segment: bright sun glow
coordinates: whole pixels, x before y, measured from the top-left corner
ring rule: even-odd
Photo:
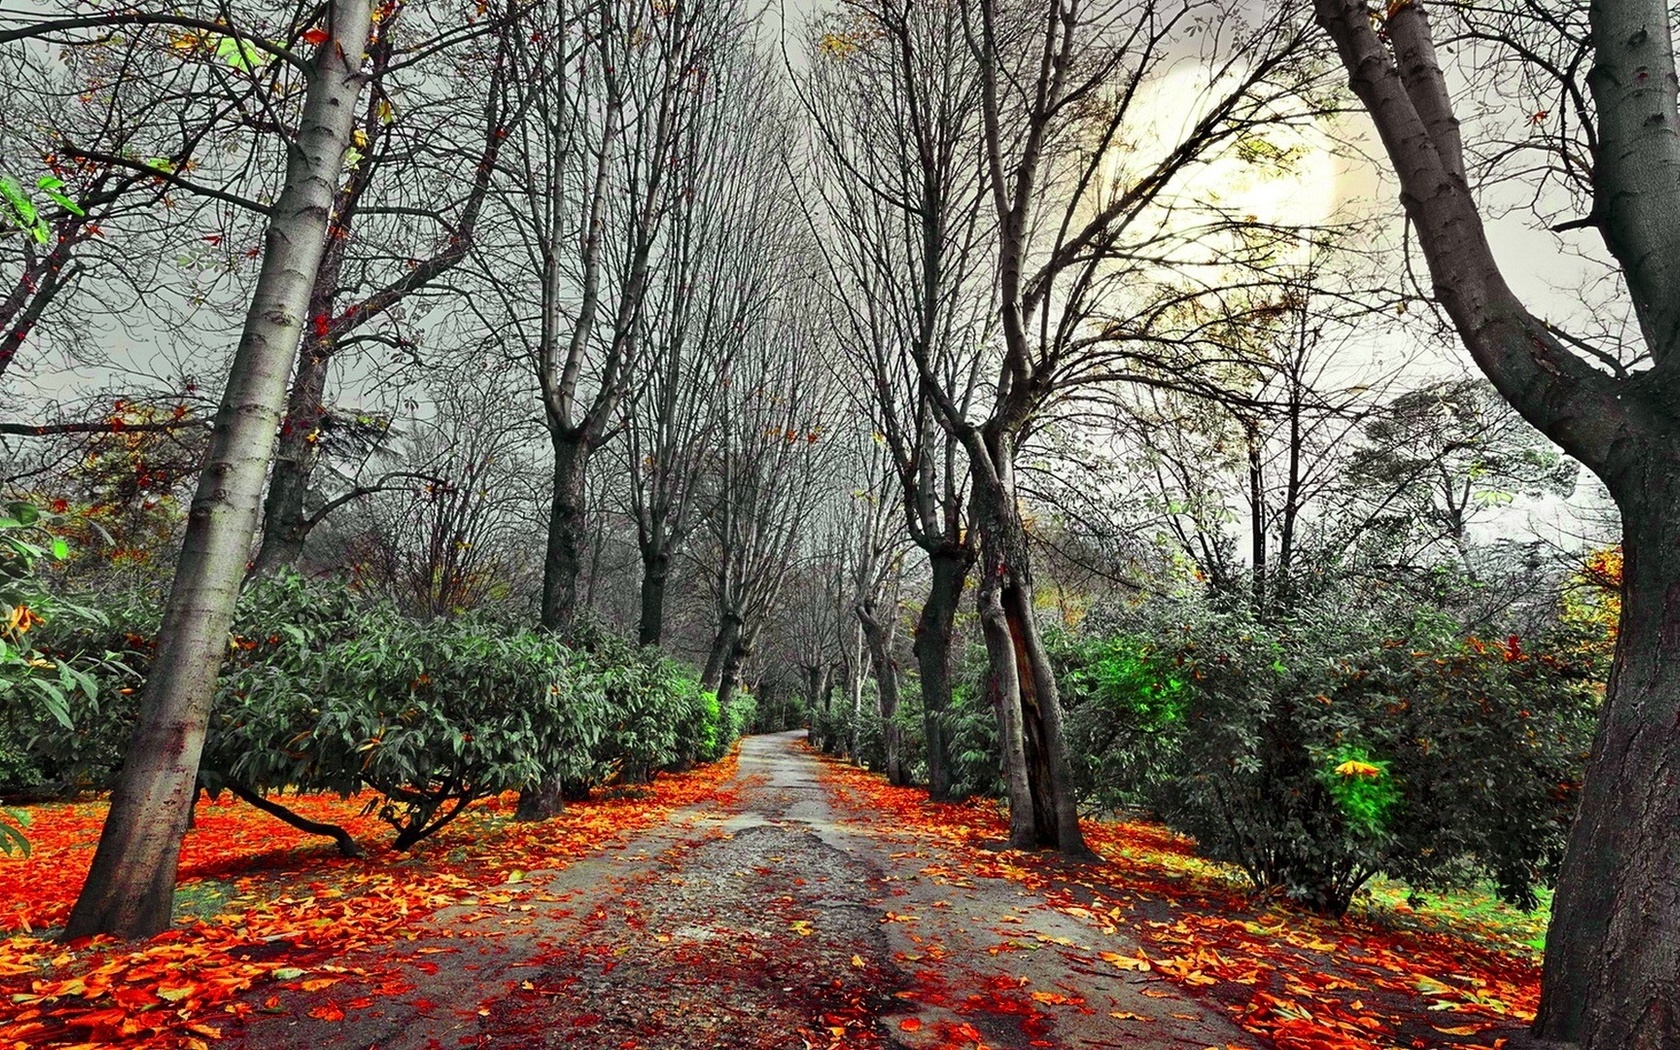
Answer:
[[[1337,166],[1326,135],[1317,127],[1306,125],[1294,128],[1271,129],[1239,149],[1234,147],[1175,180],[1172,198],[1180,203],[1203,202],[1264,224],[1305,226],[1326,222],[1337,212],[1340,201]],[[1222,84],[1210,87],[1206,70],[1188,63],[1140,88],[1130,138],[1110,154],[1110,184],[1129,184],[1151,168],[1181,140],[1221,92]]]

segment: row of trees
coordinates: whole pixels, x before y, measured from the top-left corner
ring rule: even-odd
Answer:
[[[1438,302],[1502,397],[1606,483],[1628,526],[1624,640],[1557,901],[1541,1029],[1594,1047],[1675,1045],[1672,871],[1674,689],[1663,676],[1668,584],[1661,378],[1675,327],[1667,317],[1676,115],[1667,9],[1459,12],[1466,46],[1552,104],[1538,112],[1472,78],[1462,95],[1490,146],[1467,151],[1421,4],[1393,6],[1377,32],[1363,3],[1254,13],[1200,0],[853,0],[812,16],[776,53],[756,11],[731,0],[438,4],[138,6],[115,13],[72,3],[0,30],[7,89],[28,111],[1,142],[7,203],[0,367],[22,391],[12,485],[51,497],[76,485],[117,547],[176,562],[141,719],[72,932],[144,933],[163,927],[234,602],[249,573],[344,571],[427,618],[492,604],[574,637],[600,616],[693,660],[722,699],[746,680],[820,708],[870,703],[889,726],[914,665],[930,791],[944,797],[955,783],[950,713],[970,614],[983,647],[1013,844],[1084,856],[1056,669],[1039,624],[1046,608],[1098,589],[1140,594],[1197,582],[1282,623],[1326,581],[1429,585],[1488,576],[1471,521],[1489,502],[1569,490],[1574,473],[1476,384],[1451,381],[1411,392],[1357,343],[1434,328],[1406,302]],[[1632,323],[1578,336],[1537,317],[1509,291],[1489,250],[1471,187],[1527,153],[1543,156],[1542,182],[1577,194],[1587,218],[1556,227],[1600,230]],[[1331,48],[1375,122],[1437,294],[1404,285],[1375,219],[1264,207],[1242,185],[1331,192],[1310,166],[1348,126]],[[522,810],[540,817],[565,790],[533,784]],[[215,349],[235,308],[246,318],[231,360]],[[163,347],[154,361],[110,350],[114,336]],[[900,781],[912,765],[889,730],[884,765]]]

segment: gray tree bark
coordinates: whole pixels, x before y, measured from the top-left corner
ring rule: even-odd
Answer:
[[[923,706],[930,798],[942,801],[951,798],[952,790],[947,719],[953,696],[951,658],[957,613],[973,557],[972,549],[964,545],[948,549],[942,548],[931,553],[932,581],[916,626],[913,650],[917,660]]]
[[[334,193],[350,141],[363,79],[360,64],[371,26],[369,0],[336,0],[328,10],[329,36],[314,53],[298,135],[289,152],[284,188],[274,207],[258,280],[214,425],[206,461],[199,478],[140,713],[89,875],[68,922],[69,937],[105,932],[121,937],[145,937],[169,926],[180,846],[188,821],[215,684],[257,522],[258,509],[313,282],[323,254]]]

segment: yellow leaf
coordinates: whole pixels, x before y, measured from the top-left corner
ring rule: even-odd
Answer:
[[[1335,774],[1342,777],[1348,777],[1377,778],[1383,776],[1383,771],[1380,767],[1366,762],[1355,760],[1349,760],[1335,767]]]

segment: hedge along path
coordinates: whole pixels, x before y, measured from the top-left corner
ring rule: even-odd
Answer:
[[[1066,865],[1048,856],[996,850],[987,845],[1007,837],[1008,826],[992,801],[932,804],[921,791],[890,786],[883,777],[824,757],[824,781],[851,814],[849,823],[876,837],[901,843],[899,857],[921,878],[954,891],[995,879],[1020,885],[1024,907],[1054,910],[1075,923],[1071,937],[1056,940],[1025,930],[1005,950],[1040,954],[1046,949],[1099,959],[1087,975],[1087,989],[1129,985],[1157,1002],[1188,995],[1227,1014],[1250,1037],[1238,1045],[1276,1046],[1280,1050],[1428,1050],[1453,1047],[1504,1050],[1532,1045],[1526,1031],[1538,1002],[1539,968],[1533,956],[1501,951],[1446,934],[1395,929],[1367,918],[1323,919],[1241,893],[1231,875],[1195,857],[1192,843],[1159,826],[1140,822],[1086,822],[1086,842],[1106,860],[1099,866]],[[1117,1010],[1124,1034],[1111,1045],[1132,1047],[1162,1025],[1158,1012]],[[931,965],[908,995],[937,1004],[952,997]]]
[[[307,835],[230,798],[201,805],[183,848],[175,928],[134,947],[102,938],[67,945],[50,935],[67,916],[91,860],[105,812],[104,803],[34,806],[30,858],[0,858],[0,928],[11,933],[0,945],[0,1047],[18,1050],[52,1047],[131,1046],[201,1048],[236,1031],[275,990],[317,991],[339,983],[361,989],[345,998],[375,1000],[404,993],[406,982],[385,972],[376,954],[394,942],[414,939],[424,918],[469,900],[490,909],[513,899],[488,887],[516,885],[533,869],[562,870],[581,858],[624,845],[628,835],[662,823],[677,809],[728,801],[737,770],[735,757],[684,774],[664,775],[638,795],[579,802],[551,822],[514,824],[512,794],[478,804],[454,824],[404,855],[378,845],[364,858],[342,858],[331,842]],[[364,800],[309,795],[286,801],[305,816],[342,825],[366,845],[390,831],[382,821],[362,814]],[[332,962],[353,953],[367,957],[353,969]]]

